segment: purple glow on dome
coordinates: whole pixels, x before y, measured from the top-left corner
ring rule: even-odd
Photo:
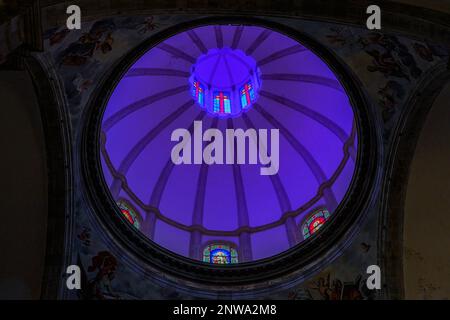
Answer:
[[[217,116],[235,116],[240,114],[244,110],[248,110],[257,99],[257,95],[260,87],[260,71],[254,59],[246,55],[240,50],[233,50],[226,47],[219,49],[211,49],[205,54],[201,55],[191,69],[192,74],[189,80],[191,87],[192,95],[199,106],[206,109],[208,113]]]
[[[180,255],[202,261],[212,252],[217,254],[218,263],[225,261],[246,262],[276,255],[304,241],[302,226],[318,210],[326,210],[332,220],[334,211],[347,192],[354,173],[357,150],[357,138],[353,110],[346,92],[329,67],[316,55],[297,41],[278,32],[257,26],[212,25],[199,27],[178,33],[150,49],[135,62],[119,82],[108,101],[102,120],[102,134],[101,157],[104,178],[115,201],[127,201],[139,222],[139,231],[158,244]],[[248,164],[208,164],[176,165],[171,161],[171,153],[175,143],[170,139],[173,131],[182,128],[192,135],[194,121],[202,121],[203,131],[214,128],[223,133],[228,129],[279,130],[279,171],[273,175],[260,175],[260,165]],[[227,91],[231,113],[217,116],[217,110],[225,112]],[[241,91],[250,80],[253,91]],[[226,250],[230,251],[231,259],[222,257]],[[209,142],[202,141],[202,151]],[[219,106],[214,112],[214,99]]]

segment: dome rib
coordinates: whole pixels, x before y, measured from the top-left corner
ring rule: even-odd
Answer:
[[[197,189],[192,216],[192,225],[196,225],[203,226],[203,222],[206,190],[208,174],[209,169],[209,165],[202,163],[200,166],[200,171],[197,184]],[[193,231],[190,236],[189,251],[190,257],[195,258],[200,251],[201,242],[202,236],[201,232],[197,231]],[[217,128],[218,124],[218,118],[214,118],[212,123],[211,128]]]
[[[148,131],[148,133],[140,139],[126,155],[122,161],[119,167],[118,172],[125,176],[131,166],[137,158],[153,139],[157,137],[163,130],[191,107],[194,103],[193,99],[189,101],[183,104],[177,109],[165,118],[155,127]],[[114,198],[118,196],[121,186],[121,182],[119,179],[115,179],[111,186],[111,192]]]
[[[263,74],[260,79],[267,80],[293,81],[295,82],[310,83],[319,85],[334,89],[339,91],[345,94],[345,92],[340,83],[336,80],[324,77],[314,75],[302,74],[277,73],[275,74]]]
[[[223,48],[223,36],[222,31],[220,25],[218,25],[214,27],[215,35],[216,40],[217,48]]]
[[[256,38],[252,44],[250,45],[246,51],[246,55],[252,55],[259,46],[268,38],[271,33],[271,31],[267,29],[266,29],[262,31],[261,32]]]
[[[249,227],[249,214],[247,202],[241,169],[239,165],[233,163],[232,167],[235,192],[237,208],[237,215],[238,227],[241,228]],[[239,241],[241,251],[244,255],[240,261],[251,261],[253,256],[251,243],[251,239],[248,233],[245,232],[239,235],[240,240]],[[227,118],[227,129],[234,129],[234,122],[231,118]]]
[[[219,53],[217,58],[215,62],[211,72],[209,76],[208,83],[212,83],[212,82],[217,71],[217,69],[222,58],[223,58],[222,54]]]
[[[170,177],[172,171],[175,165],[169,156],[166,164],[163,169],[159,176],[157,181],[154,186],[151,193],[149,204],[150,206],[159,207],[165,188]],[[202,121],[207,113],[201,110],[194,120],[195,121]],[[194,129],[194,121],[188,129],[191,136],[192,136]]]
[[[235,30],[234,35],[233,33],[233,38],[231,46],[231,49],[235,50],[238,46],[243,32],[244,28],[243,26],[238,26]]]
[[[150,96],[144,98],[130,104],[122,108],[118,111],[105,120],[102,125],[103,131],[107,132],[115,125],[126,117],[133,113],[158,101],[171,96],[181,93],[185,93],[189,88],[189,84],[188,84],[162,91]]]
[[[280,205],[281,212],[284,213],[292,210],[292,205],[285,188],[279,176],[280,175],[269,175],[270,179],[276,195],[277,195],[279,205]],[[251,128],[256,129],[256,128],[250,118],[247,114],[243,114],[242,117],[245,123],[247,128]],[[266,146],[264,145],[264,149],[262,151],[264,154],[266,151]]]
[[[135,68],[129,70],[124,77],[125,78],[144,76],[165,76],[182,77],[189,78],[190,74],[190,73],[185,71],[173,69],[163,68]]]
[[[343,143],[344,143],[348,140],[348,136],[344,130],[338,125],[330,119],[323,115],[301,104],[289,99],[279,95],[273,94],[269,92],[263,90],[259,92],[261,96],[279,103],[281,105],[289,108],[295,111],[299,112],[320,124],[329,130]]]
[[[197,183],[197,190],[195,199],[194,206],[192,213],[192,226],[203,226],[204,205],[206,189],[207,179],[208,172],[209,166],[203,163],[200,167],[200,171]],[[190,257],[196,257],[201,244],[202,232],[195,230],[191,231],[189,245],[189,253]]]
[[[187,33],[193,43],[195,44],[202,54],[205,54],[207,51],[207,49],[203,42],[194,30],[188,30]]]
[[[166,43],[161,43],[156,47],[171,54],[176,57],[180,58],[192,64],[196,63],[195,62],[195,58],[188,54]]]
[[[258,61],[258,66],[260,67],[264,65],[290,55],[303,52],[308,51],[306,48],[301,45],[294,45],[292,46],[278,51],[272,54],[271,54],[264,58]]]
[[[281,212],[281,216],[286,213],[292,211],[292,207],[291,202],[287,193],[284,185],[281,180],[280,176],[278,175],[269,175],[270,179],[275,195],[276,195]],[[296,224],[294,219],[291,217],[286,220],[285,224],[286,234],[290,245],[292,246],[298,243],[299,241],[296,230]],[[248,115],[243,113],[242,117],[247,128],[257,129],[256,128]],[[266,153],[266,145],[259,145],[263,147],[262,153]]]
[[[228,60],[224,55],[223,60],[224,58],[225,65],[228,75],[229,78],[231,83],[234,83],[235,81],[233,77],[233,73],[231,69],[230,68],[228,61]]]
[[[310,153],[290,132],[290,131],[257,103],[254,104],[254,109],[264,117],[273,127],[278,128],[285,138],[294,149],[304,160],[316,179],[319,185],[320,185],[327,180],[326,176],[322,169],[315,159]],[[337,201],[332,191],[330,190],[325,190],[324,197],[328,207],[332,210],[337,206]]]
[[[233,177],[235,192],[237,208],[237,212],[238,228],[244,228],[249,227],[249,215],[246,197],[245,196],[243,179],[241,169],[239,165],[232,165]],[[252,260],[252,252],[251,239],[247,236],[250,235],[246,232],[239,235],[240,239],[239,243],[242,251],[245,252],[245,258],[240,260],[247,261]]]
[[[261,232],[285,224],[288,219],[295,217],[309,209],[313,206],[323,197],[324,189],[328,188],[333,185],[341,173],[342,169],[346,165],[349,158],[350,158],[349,149],[353,146],[356,135],[356,130],[353,126],[352,133],[347,142],[343,145],[344,156],[331,178],[326,181],[320,186],[316,195],[298,208],[293,211],[284,213],[279,219],[274,222],[255,227],[244,228],[240,228],[230,231],[226,231],[207,229],[202,226],[185,225],[167,217],[161,213],[159,209],[144,204],[133,192],[126,184],[126,180],[122,181],[125,185],[123,190],[145,211],[151,211],[155,213],[158,219],[181,230],[189,232],[196,230],[200,231],[203,235],[218,236],[236,236],[245,232],[252,233]],[[104,134],[101,143],[101,149],[108,167],[112,175],[118,178],[123,177],[116,171],[112,165],[105,147],[106,141],[106,137]]]

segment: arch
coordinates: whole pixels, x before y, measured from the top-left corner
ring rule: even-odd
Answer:
[[[450,150],[448,142],[450,138],[450,132],[447,127],[450,122],[450,109],[447,104],[450,99],[450,81],[445,86],[434,101],[428,114],[420,134],[411,164],[405,198],[404,212],[403,263],[405,299],[446,299],[450,294],[450,263],[449,252],[444,249],[450,247],[450,238],[447,233],[450,228],[450,221],[448,217],[450,210],[450,169],[448,165],[450,161]]]
[[[70,264],[70,257],[65,253],[71,249],[73,218],[72,197],[68,190],[72,190],[71,137],[70,133],[67,106],[61,86],[57,80],[58,76],[50,66],[52,62],[48,61],[44,57],[38,58],[27,54],[23,61],[24,69],[30,74],[39,104],[39,109],[44,132],[48,178],[47,192],[48,200],[47,232],[46,239],[45,261],[41,292],[41,299],[56,299],[61,297],[63,280],[61,276],[66,266]]]
[[[414,90],[405,104],[405,108],[400,117],[399,123],[394,130],[394,139],[391,148],[388,152],[389,156],[386,166],[385,180],[382,192],[382,213],[379,221],[378,254],[383,269],[387,271],[382,273],[384,286],[384,294],[387,299],[401,299],[405,297],[403,264],[404,254],[403,249],[404,241],[404,208],[411,164],[420,133],[428,113],[436,98],[450,78],[450,70],[448,62],[438,64],[425,74]]]

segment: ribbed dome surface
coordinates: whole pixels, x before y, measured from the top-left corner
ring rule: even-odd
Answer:
[[[357,142],[353,111],[345,91],[329,67],[317,56],[300,43],[275,31],[257,26],[221,26],[200,27],[179,33],[150,49],[130,67],[109,98],[102,122],[102,162],[105,179],[116,202],[125,201],[137,212],[140,220],[139,229],[158,244],[184,256],[202,260],[203,250],[209,244],[224,244],[236,248],[239,262],[261,259],[281,252],[304,240],[302,233],[302,223],[317,209],[326,208],[331,215],[346,193],[351,181],[355,166]],[[258,97],[251,109],[234,117],[226,118],[214,117],[199,106],[193,98],[190,81],[194,63],[209,51],[223,48],[238,50],[256,61],[261,81]],[[225,129],[268,129],[268,145],[259,145],[249,138],[246,152],[255,143],[263,153],[271,150],[270,129],[279,129],[279,170],[273,175],[261,175],[262,163],[249,164],[248,154],[245,164],[174,164],[171,157],[172,150],[178,142],[170,140],[175,129],[187,129],[192,137],[192,153],[194,153],[194,121],[201,121],[203,132],[211,128],[217,128],[224,136],[224,159],[230,151],[225,148]],[[210,142],[203,142],[202,149]],[[225,79],[232,79],[228,73]]]
[[[249,58],[239,50],[232,50],[228,48],[221,49],[211,49],[206,54],[199,57],[192,71],[198,80],[206,85],[220,89],[224,89],[242,84],[249,79],[251,72],[255,72],[256,68],[256,64],[253,59]]]

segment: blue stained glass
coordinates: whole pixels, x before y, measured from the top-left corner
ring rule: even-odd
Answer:
[[[227,113],[231,113],[231,106],[230,99],[227,98],[227,96],[224,100],[224,112]]]
[[[217,92],[215,92],[214,95],[214,100],[213,111],[218,113],[220,110],[220,104],[219,97]]]
[[[249,82],[244,85],[244,86],[240,88],[241,104],[243,109],[248,107],[255,99],[255,93],[252,85],[251,82]]]
[[[245,108],[247,105],[247,100],[245,94],[243,95],[241,95],[241,100],[242,108]]]
[[[253,87],[251,87],[249,91],[252,102],[253,101],[255,100],[255,96]]]
[[[201,106],[205,105],[204,104],[204,94],[202,90],[199,94],[198,101]]]
[[[212,250],[210,254],[210,263],[217,264],[229,264],[231,261],[231,255],[229,251],[225,249],[214,249],[216,250]]]
[[[236,249],[227,244],[210,244],[205,247],[203,251],[203,261],[214,264],[229,264],[238,263],[238,254]]]
[[[193,96],[200,105],[201,106],[203,107],[204,105],[204,88],[198,81],[194,81],[193,84],[191,91],[192,96]]]
[[[214,92],[213,107],[213,112],[218,113],[231,113],[231,104],[230,97],[228,92]]]

